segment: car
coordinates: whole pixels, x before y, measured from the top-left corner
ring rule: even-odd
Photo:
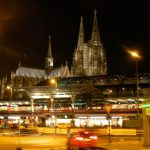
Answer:
[[[70,148],[82,148],[93,147],[97,146],[98,140],[97,134],[96,136],[94,133],[93,133],[89,131],[75,131],[77,132],[72,132],[74,133],[70,134],[70,136],[69,140]]]

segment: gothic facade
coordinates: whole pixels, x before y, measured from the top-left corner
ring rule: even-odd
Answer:
[[[60,77],[60,78],[64,77],[68,77],[70,76],[70,72],[68,67],[68,63],[65,64],[67,65],[62,65],[61,67],[54,69],[53,66],[53,61],[51,45],[51,39],[49,36],[49,40],[48,51],[47,55],[45,59],[45,68],[43,69],[35,68],[31,68],[23,66],[19,64],[18,68],[14,71],[11,72],[10,79],[6,78],[8,77],[3,77],[0,81],[0,99],[8,99],[9,96],[10,98],[10,91],[8,91],[7,87],[6,89],[7,85],[11,86],[12,89],[15,89],[23,87],[30,87],[35,85],[41,81],[42,81],[45,79]]]
[[[29,87],[35,85],[41,81],[45,79],[60,77],[60,78],[67,77],[84,76],[105,75],[107,74],[107,64],[106,53],[100,38],[98,23],[96,9],[94,12],[93,25],[91,37],[91,38],[86,44],[84,37],[84,32],[83,17],[81,17],[81,19],[79,33],[77,45],[74,52],[73,57],[71,71],[69,69],[68,64],[66,61],[66,65],[62,66],[59,68],[54,69],[54,65],[53,61],[51,43],[51,37],[49,37],[48,51],[47,55],[45,59],[45,68],[43,69],[31,68],[19,65],[17,69],[15,71],[11,72],[10,80],[9,81],[6,77],[0,80],[0,94],[1,99],[6,97],[5,96],[6,90],[6,84],[10,84],[14,89],[20,87]]]
[[[99,29],[98,25],[97,14],[96,9],[94,12],[93,26],[92,30],[91,39],[90,39],[87,44],[84,37],[84,32],[83,17],[81,17],[81,19],[79,33],[78,39],[77,46],[75,49],[74,56],[73,54],[73,59],[71,71],[71,75],[74,76],[87,76],[102,75],[106,75],[107,73],[107,62],[106,53],[100,38]]]

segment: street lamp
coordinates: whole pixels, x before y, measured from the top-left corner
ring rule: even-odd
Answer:
[[[108,104],[108,101],[107,101],[105,105],[105,109],[107,113],[107,116],[106,117],[108,121],[108,126],[109,124],[108,128],[109,126],[108,130],[109,129],[108,137],[109,135],[109,145],[111,145],[111,132],[110,134],[111,130],[110,132],[111,128],[111,117],[110,112],[112,108],[112,106],[109,102]],[[110,89],[108,89],[107,88],[106,93],[108,96],[108,100],[111,100],[110,99],[111,93],[114,92]]]
[[[11,85],[7,85],[6,88],[6,89],[10,91],[10,114],[11,116],[12,106],[11,107],[12,103],[11,105],[12,101],[11,103],[12,100],[12,86]]]
[[[55,79],[50,79],[50,84],[54,84],[54,85],[57,91],[57,80]]]
[[[6,86],[7,90],[10,90],[10,100],[12,100],[12,86],[8,85]]]
[[[57,120],[56,115],[56,103],[55,105],[54,100],[55,99],[51,98],[51,108],[54,107],[53,110],[54,108],[55,118],[55,133],[56,135],[57,131],[56,129],[57,127],[56,122],[57,124],[56,118]],[[57,80],[55,79],[50,79],[50,84],[54,84],[55,88],[56,92],[57,90]]]
[[[111,145],[110,131],[111,127],[110,126],[111,117],[110,112],[112,108],[112,105],[107,103],[106,103],[105,107],[107,114],[107,118],[109,125],[109,135],[108,133],[109,139],[109,144]]]
[[[51,102],[51,110],[52,112],[54,108],[53,105],[54,99],[52,98],[50,98]]]
[[[140,112],[139,101],[139,88],[140,90],[139,85],[139,73],[138,66],[138,62],[141,58],[141,56],[138,51],[129,51],[129,54],[135,59],[136,65],[136,92],[137,106],[137,119],[139,123],[138,126],[138,133],[139,137],[138,135],[139,139],[140,142],[140,123],[139,120],[140,122],[139,117]]]
[[[18,139],[18,147],[16,147],[16,150],[22,150],[22,148],[20,144],[20,120],[18,123],[18,130],[19,134]],[[12,98],[13,94],[12,96],[13,92],[13,89],[11,85],[8,85],[6,86],[7,90],[10,90],[10,107],[11,109],[11,104]],[[11,114],[12,108],[10,111],[10,116]]]

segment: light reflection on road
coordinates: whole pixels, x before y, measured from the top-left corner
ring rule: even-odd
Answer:
[[[38,135],[32,135],[10,136],[0,136],[0,150],[16,150],[16,148],[19,144],[22,148],[22,150],[66,150],[67,148],[67,144],[66,146],[67,140],[67,136],[65,135],[56,135],[52,134],[40,135],[36,134]],[[100,138],[99,146],[102,147],[104,147],[108,149],[115,150],[125,150],[129,149],[136,150],[143,150],[142,141],[141,141],[140,145],[138,141],[137,142],[137,137],[133,136],[134,137],[111,137],[112,142],[111,145],[112,146],[109,146],[108,141],[108,137],[103,137],[105,136],[101,137]]]
[[[53,148],[57,148],[62,147],[66,148],[67,137],[66,136],[56,135],[42,135],[36,136],[30,135],[26,136],[28,135],[24,136],[0,136],[0,149],[4,149],[7,150],[5,149],[14,150],[18,145],[22,145],[20,146],[23,147],[23,150],[29,148],[27,149],[32,148],[32,149],[34,148],[36,149],[41,148],[46,149],[50,148],[49,149],[53,147]]]

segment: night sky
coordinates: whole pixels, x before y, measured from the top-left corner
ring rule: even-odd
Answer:
[[[52,41],[52,53],[54,60],[54,67],[56,68],[64,64],[67,60],[70,67],[72,60],[72,56],[77,42],[80,20],[80,16],[83,15],[86,38],[86,42],[90,39],[93,20],[93,10],[97,9],[98,20],[99,24],[101,39],[107,53],[108,67],[108,74],[122,74],[135,73],[135,60],[126,53],[125,48],[132,49],[138,49],[143,57],[143,58],[139,63],[139,71],[145,73],[150,72],[150,25],[150,8],[147,0],[75,0],[5,0],[1,0],[0,3],[0,70],[0,77],[7,75],[12,71],[16,70],[20,60],[23,66],[35,68],[44,68],[45,64],[45,58],[47,54],[48,44],[48,36],[51,35]]]

